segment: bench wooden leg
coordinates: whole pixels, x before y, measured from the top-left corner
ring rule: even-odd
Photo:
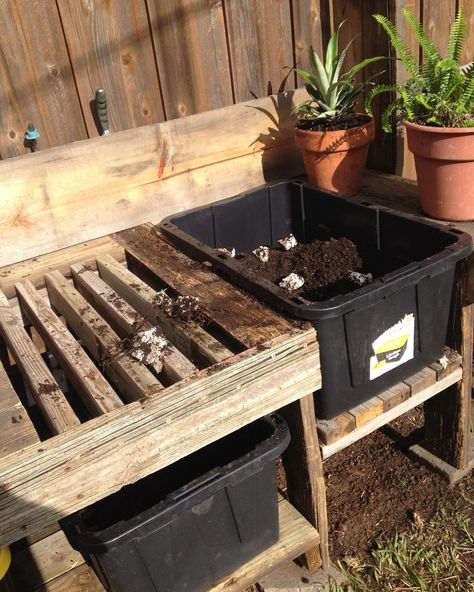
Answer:
[[[326,501],[326,492],[324,479],[322,459],[318,439],[313,395],[311,394],[284,408],[280,412],[287,422],[291,433],[291,443],[282,457],[287,478],[287,488],[289,500],[302,515],[319,530],[320,544],[319,548],[311,549],[305,553],[304,560],[307,567],[311,572],[321,567],[326,570],[330,564],[328,544],[328,525]]]

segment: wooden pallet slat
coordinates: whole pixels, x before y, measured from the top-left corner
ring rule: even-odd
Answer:
[[[144,225],[120,232],[117,239],[124,242],[129,269],[137,274],[151,274],[175,291],[197,297],[202,308],[225,333],[245,347],[251,347],[289,330],[291,324],[280,315],[273,312],[254,298],[236,290],[231,284],[220,278],[202,264],[191,259],[175,249],[158,236],[155,227]],[[232,303],[232,313],[229,314],[229,304]],[[235,317],[239,317],[239,324],[235,323]]]
[[[398,405],[375,417],[363,425],[330,444],[322,446],[322,450],[323,458],[327,458],[372,432],[406,412],[431,398],[435,395],[443,391],[460,380],[462,376],[462,370],[459,366],[451,374],[437,382],[431,384],[422,390],[418,390],[415,394],[403,401]]]
[[[25,382],[33,395],[45,418],[51,431],[55,434],[61,433],[75,426],[81,424],[43,359],[31,340],[19,318],[14,315],[5,296],[0,291],[0,333],[12,354]]]
[[[167,388],[165,392],[130,404],[90,420],[87,424],[42,443],[40,447],[30,447],[0,461],[0,482],[5,485],[0,491],[0,546],[11,543],[60,518],[90,504],[202,447],[243,426],[296,400],[320,387],[319,357],[313,329],[280,336],[267,343],[264,348],[253,348]]]
[[[100,314],[117,332],[122,339],[130,336],[137,326],[142,330],[149,330],[153,326],[99,277],[82,264],[79,263],[71,266],[72,273],[76,287],[82,292],[85,297],[90,299]],[[160,363],[150,366],[158,373],[162,370],[167,379],[172,382],[176,382],[193,374],[198,369],[193,364],[170,343]]]
[[[60,272],[51,272],[45,276],[47,288],[51,303],[64,317],[74,331],[83,341],[88,351],[103,368],[104,372],[109,379],[114,382],[124,398],[129,401],[149,396],[163,389],[163,385],[159,381],[145,366],[126,353],[120,351],[121,339],[72,285],[66,279]]]
[[[171,319],[159,311],[154,304],[157,292],[137,276],[110,256],[97,257],[97,265],[100,274],[115,291],[146,319],[152,323],[161,325],[165,334],[188,358],[197,360],[204,366],[222,361],[232,356],[232,352],[194,322],[186,323],[178,319]]]
[[[75,388],[81,396],[85,405],[93,415],[101,414],[123,405],[121,400],[62,322],[54,313],[30,281],[23,284],[17,284],[16,288],[22,309],[29,319],[37,329],[51,351]]]

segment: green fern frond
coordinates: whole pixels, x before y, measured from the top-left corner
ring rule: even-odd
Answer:
[[[394,93],[402,89],[397,85],[393,85],[381,84],[372,88],[367,94],[365,100],[364,107],[367,113],[371,116],[373,116],[373,113],[371,104],[374,98],[380,94],[388,92],[390,93]]]
[[[401,100],[396,100],[391,103],[386,107],[382,113],[381,118],[381,124],[382,128],[385,132],[389,133],[393,131],[393,127],[392,116],[395,113],[399,110],[401,106]]]
[[[448,47],[448,59],[454,60],[459,66],[461,62],[463,47],[467,31],[467,23],[463,13],[462,7],[460,7],[450,32]]]
[[[459,97],[459,104],[460,108],[464,110],[469,112],[474,109],[474,75],[472,75],[468,81],[464,86],[462,91]],[[472,69],[473,73],[474,73],[474,68]]]
[[[408,8],[404,7],[402,10],[404,16],[415,35],[423,51],[424,55],[427,59],[429,63],[435,62],[441,58],[437,48],[433,41],[429,38],[423,28],[422,24],[417,20],[415,16]]]
[[[418,74],[418,64],[408,47],[395,27],[388,18],[379,14],[374,14],[373,17],[383,28],[389,37],[391,43],[407,71],[411,76],[416,77]]]

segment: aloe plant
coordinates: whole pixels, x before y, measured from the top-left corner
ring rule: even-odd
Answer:
[[[381,116],[383,129],[388,132],[392,131],[395,124],[402,119],[411,122],[440,127],[474,127],[474,62],[462,68],[461,63],[463,46],[466,36],[467,24],[461,7],[450,31],[449,43],[446,57],[442,57],[435,43],[425,32],[422,25],[408,8],[403,8],[403,15],[414,34],[423,52],[423,62],[419,64],[392,22],[383,15],[378,14],[372,15],[386,32],[392,45],[410,77],[405,84],[385,85],[378,85],[371,89],[366,97],[365,106],[367,112],[371,115],[371,103],[377,95],[387,92],[395,94],[395,99],[386,107]]]
[[[355,65],[347,71],[343,73],[343,67],[348,50],[353,40],[339,53],[339,32],[345,21],[343,21],[328,41],[324,63],[311,45],[309,53],[311,72],[301,69],[295,69],[298,75],[305,79],[305,87],[311,98],[297,105],[293,111],[298,114],[298,126],[303,127],[308,127],[313,123],[336,127],[340,125],[344,128],[349,121],[355,117],[355,102],[371,79],[365,82],[355,82],[355,75],[369,64],[386,58],[382,56],[367,58]]]

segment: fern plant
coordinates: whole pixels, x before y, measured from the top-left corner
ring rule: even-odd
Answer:
[[[382,128],[388,132],[392,131],[394,125],[401,119],[418,124],[440,127],[474,127],[474,63],[461,67],[462,52],[467,30],[467,24],[461,7],[459,10],[450,32],[447,56],[443,58],[433,40],[428,37],[422,25],[408,8],[403,8],[403,15],[414,34],[423,52],[423,60],[420,66],[393,23],[383,15],[378,14],[372,15],[386,32],[392,46],[410,77],[405,84],[387,85],[376,85],[367,94],[365,104],[366,111],[372,115],[371,103],[377,95],[388,92],[395,94],[396,98],[386,107],[381,116]]]
[[[347,72],[342,72],[347,53],[352,41],[339,53],[339,32],[345,21],[344,20],[330,38],[327,46],[324,63],[311,45],[309,52],[311,72],[301,69],[295,69],[298,75],[305,79],[305,87],[311,98],[299,104],[292,110],[298,114],[298,127],[307,128],[320,124],[324,127],[343,128],[355,117],[355,103],[358,96],[362,93],[365,86],[370,81],[355,83],[355,75],[369,64],[386,58],[382,56],[368,58],[350,68]]]

